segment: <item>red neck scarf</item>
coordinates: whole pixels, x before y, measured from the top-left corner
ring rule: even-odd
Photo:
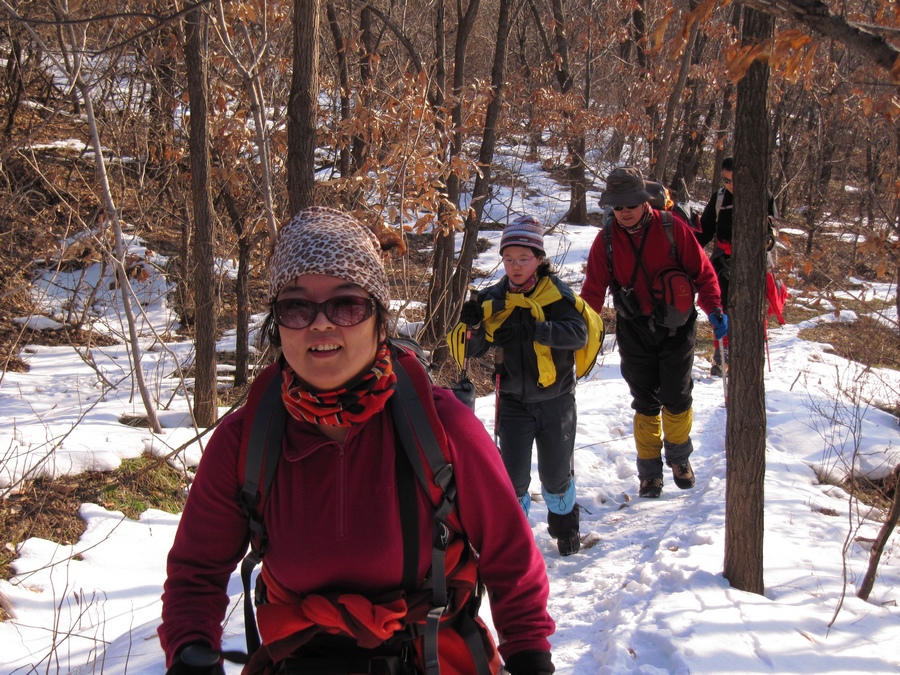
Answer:
[[[517,285],[509,278],[508,289],[510,293],[528,293],[537,285],[537,274],[535,271],[521,286]]]
[[[616,219],[616,221],[620,227],[633,236],[649,224],[652,218],[652,209],[646,209],[646,206],[643,216],[634,225],[627,227]]]
[[[286,363],[283,371],[282,398],[289,413],[297,420],[329,426],[346,427],[363,422],[382,410],[393,391],[396,378],[387,342],[383,342],[378,350],[372,368],[350,387],[331,392],[311,392],[307,390],[290,366]]]

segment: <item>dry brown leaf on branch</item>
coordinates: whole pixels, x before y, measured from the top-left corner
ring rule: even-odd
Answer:
[[[663,18],[659,22],[656,28],[650,33],[650,39],[651,51],[658,52],[661,48],[665,37],[665,33],[673,15],[675,10],[674,7],[669,9]]]
[[[690,31],[695,23],[699,22],[701,26],[708,21],[714,10],[720,5],[720,0],[705,0],[695,8],[686,16],[684,26],[682,32],[682,36],[686,41],[689,37]],[[722,3],[723,7],[730,4],[727,0]]]
[[[735,83],[739,82],[746,74],[751,65],[757,60],[764,62],[768,61],[772,44],[772,40],[768,40],[755,45],[744,45],[740,47],[735,55],[728,63],[727,70],[727,74],[730,80]]]

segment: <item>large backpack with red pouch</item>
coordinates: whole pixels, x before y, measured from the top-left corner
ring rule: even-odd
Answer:
[[[477,616],[483,590],[469,545],[465,540],[455,501],[456,489],[452,466],[434,432],[441,424],[433,399],[430,376],[422,363],[422,353],[402,340],[391,340],[397,384],[394,394],[389,400],[399,443],[421,488],[427,492],[434,509],[433,515],[435,531],[432,539],[431,600],[426,619],[415,626],[406,626],[427,675],[438,675],[448,650],[468,651],[468,655],[458,654],[459,660],[469,664],[464,671],[480,675],[491,675],[500,669],[499,657],[490,635]],[[281,360],[269,366],[254,380],[245,405],[245,423],[243,428],[239,464],[243,481],[241,500],[251,529],[251,546],[241,565],[241,575],[244,588],[244,612],[247,649],[253,666],[253,655],[261,647],[250,587],[252,571],[263,560],[268,542],[265,524],[262,517],[264,504],[278,467],[287,412],[281,400]],[[471,594],[452,616],[448,613],[448,577],[468,563],[467,580],[449,579],[456,594],[463,587]],[[405,551],[418,550],[417,527],[401,518]],[[401,500],[401,514],[415,509],[415,488],[404,490],[400,484],[400,498],[409,500],[405,505]],[[415,583],[416,570],[404,560],[404,588]],[[448,641],[440,658],[438,652],[438,630],[452,624],[456,634],[444,632],[441,638]],[[462,538],[465,544],[463,555],[448,555],[452,540]]]
[[[674,335],[677,329],[687,323],[694,311],[695,288],[693,281],[682,266],[672,230],[674,221],[671,211],[664,210],[659,212],[663,231],[670,244],[669,256],[672,261],[671,265],[661,270],[651,279],[636,251],[635,267],[631,282],[632,287],[639,269],[644,272],[654,305],[652,317],[656,324],[668,329],[670,335]],[[611,223],[607,222],[603,229],[606,245],[607,260],[611,287],[617,312],[627,319],[633,319],[640,315],[638,300],[633,298],[630,309],[622,294],[623,288],[615,279],[613,272],[613,260]]]

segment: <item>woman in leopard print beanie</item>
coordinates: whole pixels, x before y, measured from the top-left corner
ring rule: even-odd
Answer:
[[[268,336],[282,356],[255,379],[246,405],[221,421],[203,453],[169,558],[159,635],[167,657],[168,675],[220,675],[221,624],[228,605],[228,579],[248,546],[249,520],[240,503],[246,454],[265,450],[249,444],[254,419],[272,413],[260,400],[273,382],[287,413],[274,481],[255,511],[262,515],[268,545],[257,585],[257,617],[262,644],[244,670],[245,674],[284,672],[369,672],[428,673],[426,654],[436,654],[443,675],[501,671],[501,655],[511,675],[550,675],[553,671],[548,638],[555,627],[545,608],[549,590],[546,569],[496,448],[478,418],[448,390],[433,386],[416,356],[389,342],[389,287],[377,238],[354,218],[335,210],[315,207],[301,211],[279,231],[270,262]],[[432,428],[438,452],[452,468],[459,507],[444,515],[450,525],[441,555],[434,557],[435,488],[421,487],[401,442],[390,404],[401,373],[421,407],[412,424]],[[433,558],[442,562],[448,597],[440,629],[428,630],[435,592],[430,585]],[[492,595],[492,619],[502,639],[499,653],[485,624],[477,616],[475,579],[481,578]],[[428,460],[415,454],[413,461],[427,465]]]

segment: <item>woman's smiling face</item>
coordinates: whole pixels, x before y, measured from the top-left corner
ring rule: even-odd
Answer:
[[[279,325],[282,351],[288,363],[303,383],[312,391],[335,391],[353,383],[373,365],[380,342],[385,337],[378,334],[376,312],[354,326],[339,326],[329,319],[324,311],[319,311],[311,324],[304,328],[294,329]],[[360,286],[337,277],[318,274],[301,275],[285,285],[278,294],[276,301],[298,299],[321,303],[338,296],[368,298],[370,294]]]

